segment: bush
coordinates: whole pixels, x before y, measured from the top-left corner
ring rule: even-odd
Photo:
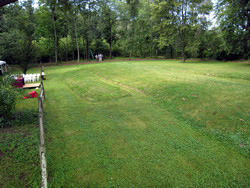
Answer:
[[[14,89],[13,84],[13,79],[9,76],[8,75],[0,77],[0,127],[8,126],[11,120],[13,112],[15,108],[17,93],[16,89]]]

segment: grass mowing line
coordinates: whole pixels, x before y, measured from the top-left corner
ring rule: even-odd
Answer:
[[[190,122],[192,122],[193,128],[197,129],[199,127],[203,127],[206,125],[197,122],[194,118],[190,117],[187,117],[189,118],[183,116],[183,112],[177,111],[176,112],[178,113],[173,114],[175,117],[183,121]],[[118,85],[122,87],[125,86],[125,88],[130,88],[134,91],[139,91],[145,95],[143,96],[146,96],[145,93],[140,90],[137,89],[130,86],[125,85],[119,82],[116,82],[111,80],[104,77],[104,79],[112,83],[116,83],[114,84]],[[220,137],[219,137],[215,135],[208,134],[208,136],[221,140]],[[151,98],[151,101],[154,101],[154,96],[153,98],[148,95],[147,97]],[[168,99],[168,100],[172,100],[170,99],[175,98],[175,96],[173,96]],[[171,110],[173,109],[167,111],[171,112],[175,112],[175,110]],[[156,105],[158,104],[156,102],[152,102],[154,103],[150,103]],[[222,78],[219,78],[225,80],[227,82],[231,82],[228,80],[226,80]],[[183,98],[183,99],[187,100],[184,98]],[[244,151],[243,154],[245,154]],[[99,74],[98,76],[100,76]],[[161,105],[160,103],[159,105]],[[228,141],[230,141],[229,139]],[[226,146],[226,143],[225,144]],[[233,147],[232,148],[233,150]]]
[[[216,82],[217,85],[219,82]],[[230,83],[229,81],[228,83]],[[195,82],[198,83],[198,82]],[[228,84],[229,87],[229,84]],[[226,64],[225,64],[226,65]],[[140,68],[141,68],[141,67]],[[159,72],[159,71],[158,71]],[[155,73],[156,73],[156,72]],[[157,75],[157,74],[156,74]],[[215,79],[214,79],[215,80]],[[247,89],[246,89],[247,90]]]
[[[133,95],[135,91],[138,94],[145,96],[146,96],[144,92],[143,91],[136,88],[134,88],[125,84],[121,83],[122,82],[117,82],[112,80],[100,75],[101,74],[97,74],[98,77],[100,77],[100,81],[113,85],[114,85],[123,89],[126,91],[127,91]]]
[[[51,177],[50,182],[52,186],[103,186],[163,186],[208,187],[249,186],[249,158],[240,154],[230,143],[226,144],[210,136],[207,132],[217,127],[206,127],[194,130],[195,125],[205,124],[206,122],[197,122],[197,115],[207,119],[211,118],[204,110],[194,116],[192,106],[201,107],[205,104],[207,110],[214,111],[217,104],[213,103],[215,107],[207,104],[212,100],[211,96],[218,94],[222,90],[235,92],[220,81],[208,83],[204,79],[201,83],[189,74],[193,71],[187,71],[185,75],[177,70],[186,66],[166,61],[162,62],[118,64],[109,64],[81,66],[77,71],[74,66],[63,69],[55,69],[48,70],[51,77],[46,84],[48,90],[47,95],[47,105],[48,113],[47,120],[48,136],[50,140],[48,151]],[[127,91],[113,83],[114,82],[141,90],[147,95],[143,97],[133,90]],[[242,97],[240,101],[246,100],[245,93],[249,88],[242,89],[242,85],[237,86]],[[96,74],[103,75],[112,82],[106,83]],[[230,112],[230,108],[226,106],[222,115]],[[230,120],[225,119],[225,123],[232,122],[237,125],[234,119]],[[176,71],[176,82],[170,77]],[[183,118],[174,117],[178,111]],[[234,104],[234,100],[228,100],[228,104]],[[248,105],[235,102],[245,108]],[[190,65],[190,68],[197,69],[196,65]],[[189,97],[194,93],[197,97]],[[193,117],[191,122],[187,116]],[[127,96],[127,92],[134,93]],[[112,101],[110,97],[117,97]],[[218,126],[221,121],[215,122]],[[211,91],[209,85],[213,86]],[[175,99],[170,97],[176,95]],[[73,82],[75,87],[71,87]],[[227,96],[232,99],[231,95]]]

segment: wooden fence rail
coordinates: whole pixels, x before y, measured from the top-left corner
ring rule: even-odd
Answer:
[[[43,188],[47,188],[47,169],[45,153],[45,139],[44,122],[44,107],[45,93],[43,81],[41,78],[41,92],[38,98],[39,112],[39,119],[40,137],[40,144],[39,148],[40,152],[41,170],[42,179],[41,186]]]

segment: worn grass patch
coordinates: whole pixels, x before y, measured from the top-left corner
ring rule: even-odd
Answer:
[[[47,150],[49,181],[50,187],[77,186],[125,187],[138,186],[191,187],[250,187],[250,170],[249,148],[250,102],[250,67],[242,63],[194,62],[182,63],[178,61],[125,61],[97,64],[50,67],[46,69],[47,79],[45,83],[47,98],[46,104]]]

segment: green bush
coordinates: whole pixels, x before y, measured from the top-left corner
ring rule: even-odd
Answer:
[[[13,79],[9,76],[8,75],[0,77],[0,127],[8,126],[12,118],[12,115],[15,108],[16,101],[17,95],[17,91],[13,86]]]

